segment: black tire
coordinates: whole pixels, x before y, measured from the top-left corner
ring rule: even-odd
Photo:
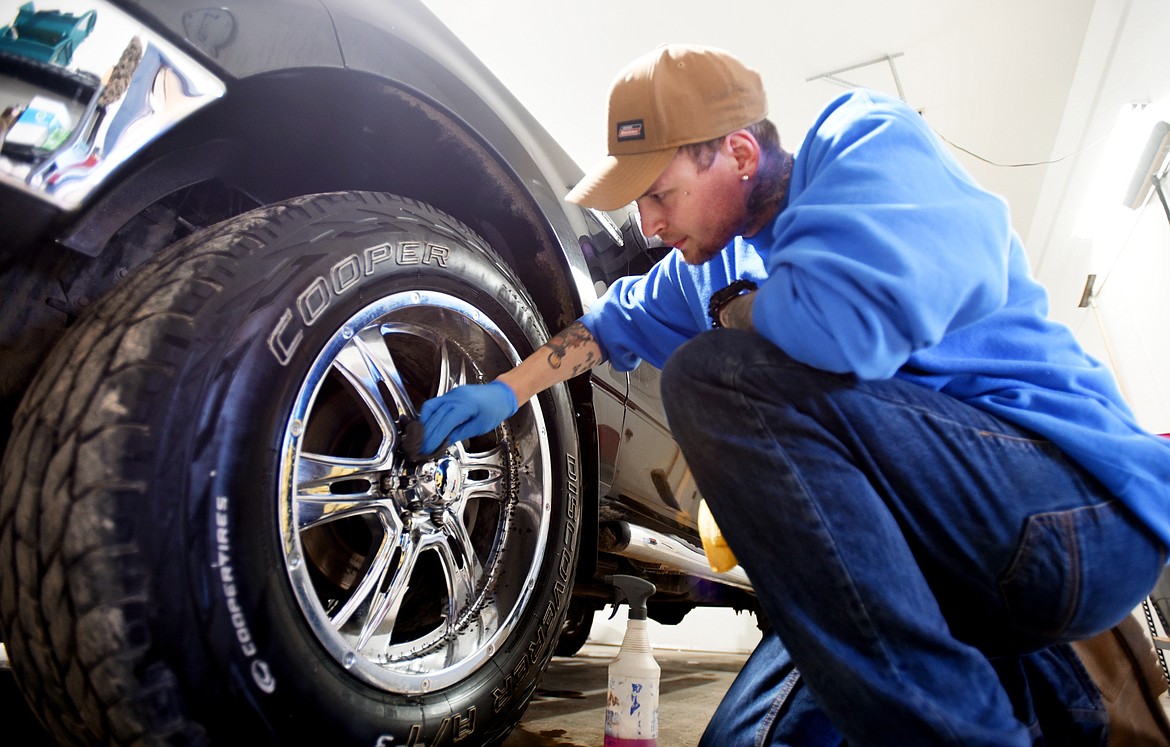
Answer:
[[[570,603],[554,652],[558,656],[571,657],[577,654],[587,641],[590,633],[595,614],[599,607],[593,600],[582,598],[574,598]]]
[[[382,194],[340,193],[302,198],[258,210],[182,240],[92,309],[56,348],[21,406],[4,463],[0,502],[0,614],[12,667],[32,708],[63,744],[136,743],[492,744],[502,740],[526,708],[553,650],[569,600],[577,553],[579,505],[577,433],[566,388],[557,387],[525,405],[495,432],[454,445],[433,460],[413,465],[402,456],[401,429],[427,398],[461,381],[489,380],[548,339],[544,324],[512,271],[467,227],[423,204]]]

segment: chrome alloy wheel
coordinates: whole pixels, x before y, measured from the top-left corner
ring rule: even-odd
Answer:
[[[307,623],[329,654],[360,680],[388,692],[414,694],[440,689],[465,679],[489,659],[525,614],[545,550],[551,511],[551,477],[548,432],[535,398],[493,433],[450,445],[432,459],[413,464],[403,455],[402,432],[425,400],[463,383],[485,382],[519,362],[518,352],[502,330],[483,311],[456,297],[435,291],[411,291],[388,296],[364,308],[333,334],[314,362],[298,394],[286,426],[280,464],[279,514],[282,548],[289,579]]]

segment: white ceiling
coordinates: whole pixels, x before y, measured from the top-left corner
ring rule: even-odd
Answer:
[[[523,102],[577,161],[587,167],[604,154],[605,99],[611,78],[626,62],[664,42],[685,42],[719,46],[732,51],[761,72],[768,90],[771,115],[786,143],[795,148],[820,108],[843,88],[831,82],[809,78],[891,54],[905,97],[947,141],[1000,165],[1041,162],[1063,155],[1052,151],[1095,0],[742,0],[724,5],[703,0],[582,1],[546,0],[496,0],[490,3],[461,0],[426,0],[427,4],[447,23]],[[1008,198],[1018,232],[1027,237],[1045,168],[994,166],[960,152],[960,158],[982,184]],[[850,82],[899,93],[890,64],[883,62],[840,75]]]

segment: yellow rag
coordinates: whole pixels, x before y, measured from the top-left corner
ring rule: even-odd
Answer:
[[[702,545],[710,567],[717,572],[725,572],[737,566],[737,560],[725,540],[705,500],[701,498],[699,506],[698,519],[699,531]]]

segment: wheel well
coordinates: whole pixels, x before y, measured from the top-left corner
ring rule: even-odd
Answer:
[[[382,191],[424,201],[464,222],[485,239],[511,266],[527,288],[553,334],[578,318],[581,309],[559,240],[520,177],[486,141],[427,98],[371,75],[350,70],[310,69],[260,75],[234,82],[226,97],[189,118],[127,165],[128,172],[84,216],[61,235],[60,243],[99,260],[96,264],[129,268],[186,233],[261,205],[304,194],[345,190]],[[591,388],[584,379],[569,383],[583,448],[580,481],[584,506],[579,570],[588,576],[595,566],[597,491],[597,454]],[[173,215],[182,229],[149,248],[142,247],[140,223],[158,224],[158,214]],[[95,298],[117,282],[117,277],[96,271],[73,295]],[[512,153],[523,153],[522,144],[502,128],[493,139]],[[478,99],[464,102],[468,106],[485,107]],[[110,241],[121,232],[130,239]],[[135,254],[131,263],[120,255]]]
[[[487,240],[515,268],[555,332],[581,313],[558,239],[519,177],[492,147],[441,108],[413,92],[367,74],[347,70],[315,69],[265,74],[235,82],[225,98],[190,118],[131,162],[129,175],[119,180],[62,238],[62,243],[85,254],[98,255],[115,232],[152,203],[201,183],[249,198],[235,200],[243,209],[309,193],[348,190],[385,191],[424,201],[460,219]],[[521,152],[520,143],[503,134],[507,146]]]

